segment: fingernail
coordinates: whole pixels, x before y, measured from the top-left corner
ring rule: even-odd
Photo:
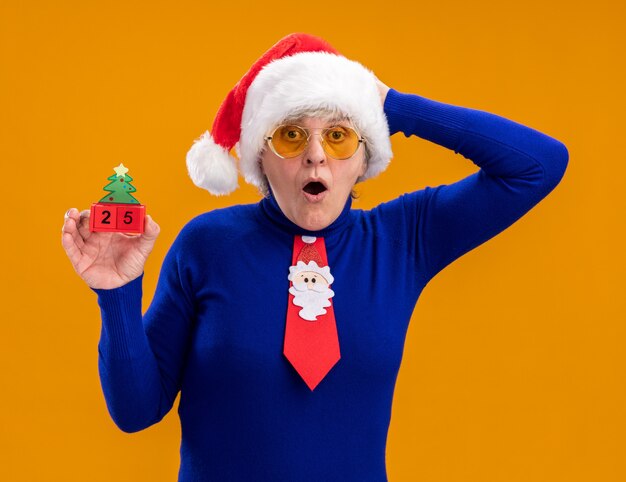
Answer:
[[[69,208],[67,212],[66,212],[64,217],[67,219],[69,217],[70,211],[74,208],[70,208],[70,210]]]

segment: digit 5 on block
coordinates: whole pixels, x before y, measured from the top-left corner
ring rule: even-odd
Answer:
[[[137,190],[131,183],[133,178],[127,174],[128,169],[121,164],[113,170],[117,173],[107,179],[111,182],[102,189],[110,192],[98,202],[91,205],[90,232],[119,232],[133,234],[139,234],[144,232],[145,212],[145,206],[140,204],[131,194]]]

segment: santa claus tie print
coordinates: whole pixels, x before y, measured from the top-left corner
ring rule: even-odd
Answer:
[[[309,236],[296,236],[294,240],[294,250],[288,276],[290,282],[284,350],[286,356],[312,391],[316,387],[340,358],[340,353],[337,329],[331,300],[335,294],[331,287],[334,281],[327,259],[324,238]]]
[[[315,321],[319,315],[327,314],[326,308],[331,305],[330,299],[335,295],[330,286],[334,282],[329,266],[321,266],[321,257],[313,244],[317,238],[304,236],[301,238],[306,243],[300,253],[296,265],[289,268],[289,280],[292,284],[288,292],[294,296],[292,303],[302,308],[299,312],[299,316],[308,321]]]

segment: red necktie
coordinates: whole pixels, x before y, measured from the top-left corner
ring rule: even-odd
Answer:
[[[312,391],[340,358],[339,343],[331,298],[335,295],[330,287],[334,280],[328,266],[324,239],[306,236],[295,236],[294,247],[289,277],[290,285],[284,345],[284,354]]]

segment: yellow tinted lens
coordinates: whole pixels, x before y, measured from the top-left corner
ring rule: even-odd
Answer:
[[[323,136],[326,152],[332,157],[336,159],[345,159],[350,157],[358,150],[359,140],[357,133],[352,128],[341,126],[335,126],[325,130]]]
[[[284,157],[295,157],[304,151],[307,143],[307,134],[302,128],[292,125],[284,125],[277,128],[273,134],[271,142],[274,149],[277,154]]]

